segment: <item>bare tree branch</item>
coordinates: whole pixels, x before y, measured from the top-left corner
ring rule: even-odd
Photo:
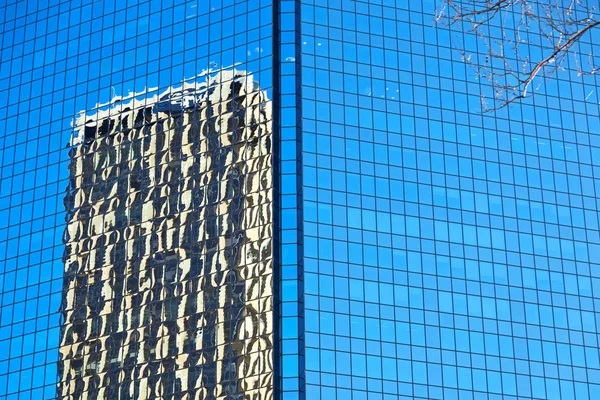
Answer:
[[[538,74],[545,66],[554,62],[556,58],[561,52],[566,51],[577,42],[582,35],[588,31],[600,25],[600,21],[597,21],[592,24],[587,25],[582,28],[578,31],[562,44],[557,47],[551,54],[544,59],[538,62],[528,76],[523,82],[524,87],[522,93],[522,97],[526,97],[529,86]]]
[[[585,0],[438,0],[439,4],[436,13],[436,22],[458,33],[452,41],[461,55],[463,61],[473,69],[476,79],[487,81],[495,95],[489,100],[482,96],[483,110],[490,111],[500,109],[514,102],[531,96],[540,89],[544,81],[553,77],[558,72],[569,68],[569,63],[575,66],[578,75],[594,74],[599,71],[593,51],[594,47],[591,41],[582,43],[582,38],[600,25],[600,16],[594,6],[588,6]],[[475,35],[485,52],[475,52],[466,48],[464,38]],[[587,49],[587,63],[580,62],[581,52]],[[488,108],[487,101],[493,101],[493,106]],[[572,61],[567,57],[573,55]]]

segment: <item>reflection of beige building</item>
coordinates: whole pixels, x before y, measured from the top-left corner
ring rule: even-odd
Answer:
[[[65,237],[65,269],[58,394],[60,398],[102,399],[273,399],[273,245],[272,206],[273,192],[271,103],[252,78],[239,71],[221,71],[201,85],[187,85],[144,100],[113,101],[109,108],[78,119],[71,154],[69,192],[65,201],[70,215]]]

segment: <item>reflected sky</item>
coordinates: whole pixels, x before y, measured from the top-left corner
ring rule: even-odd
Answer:
[[[0,203],[0,397],[26,399],[54,398],[57,376],[56,369],[60,302],[63,270],[61,242],[65,224],[64,196],[68,177],[68,145],[72,135],[74,118],[79,112],[92,109],[116,96],[125,96],[154,88],[161,90],[196,76],[203,71],[236,64],[238,68],[251,72],[272,98],[272,10],[270,1],[152,1],[140,3],[129,1],[32,1],[4,2],[0,10],[3,19],[0,72],[0,155],[1,164]]]

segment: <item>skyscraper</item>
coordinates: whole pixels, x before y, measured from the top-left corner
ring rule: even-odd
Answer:
[[[69,194],[66,202],[70,217],[66,228],[65,279],[61,333],[59,397],[66,398],[234,398],[269,399],[273,397],[273,218],[272,126],[270,103],[251,76],[231,69],[208,77],[204,84],[188,83],[143,100],[117,100],[77,119],[71,153]]]
[[[127,2],[75,0],[49,3],[29,0],[3,3],[0,78],[0,400],[72,398],[166,398],[391,399],[600,399],[600,366],[597,307],[600,292],[599,168],[600,126],[598,77],[580,75],[577,62],[564,62],[565,70],[546,80],[536,95],[492,112],[482,112],[480,99],[491,96],[489,83],[477,77],[456,47],[459,42],[489,67],[479,37],[458,26],[435,26],[434,1],[378,0],[172,0]],[[521,55],[533,61],[548,52],[545,37],[529,32]],[[593,31],[573,46],[576,54],[587,54],[597,41]]]

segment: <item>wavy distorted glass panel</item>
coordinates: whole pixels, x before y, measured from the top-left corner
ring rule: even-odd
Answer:
[[[64,239],[64,277],[58,394],[60,398],[102,399],[107,398],[273,399],[273,223],[272,118],[271,102],[251,74],[230,68],[207,76],[205,82],[184,83],[160,93],[118,98],[77,118],[70,150],[69,187],[65,202],[69,214]]]

